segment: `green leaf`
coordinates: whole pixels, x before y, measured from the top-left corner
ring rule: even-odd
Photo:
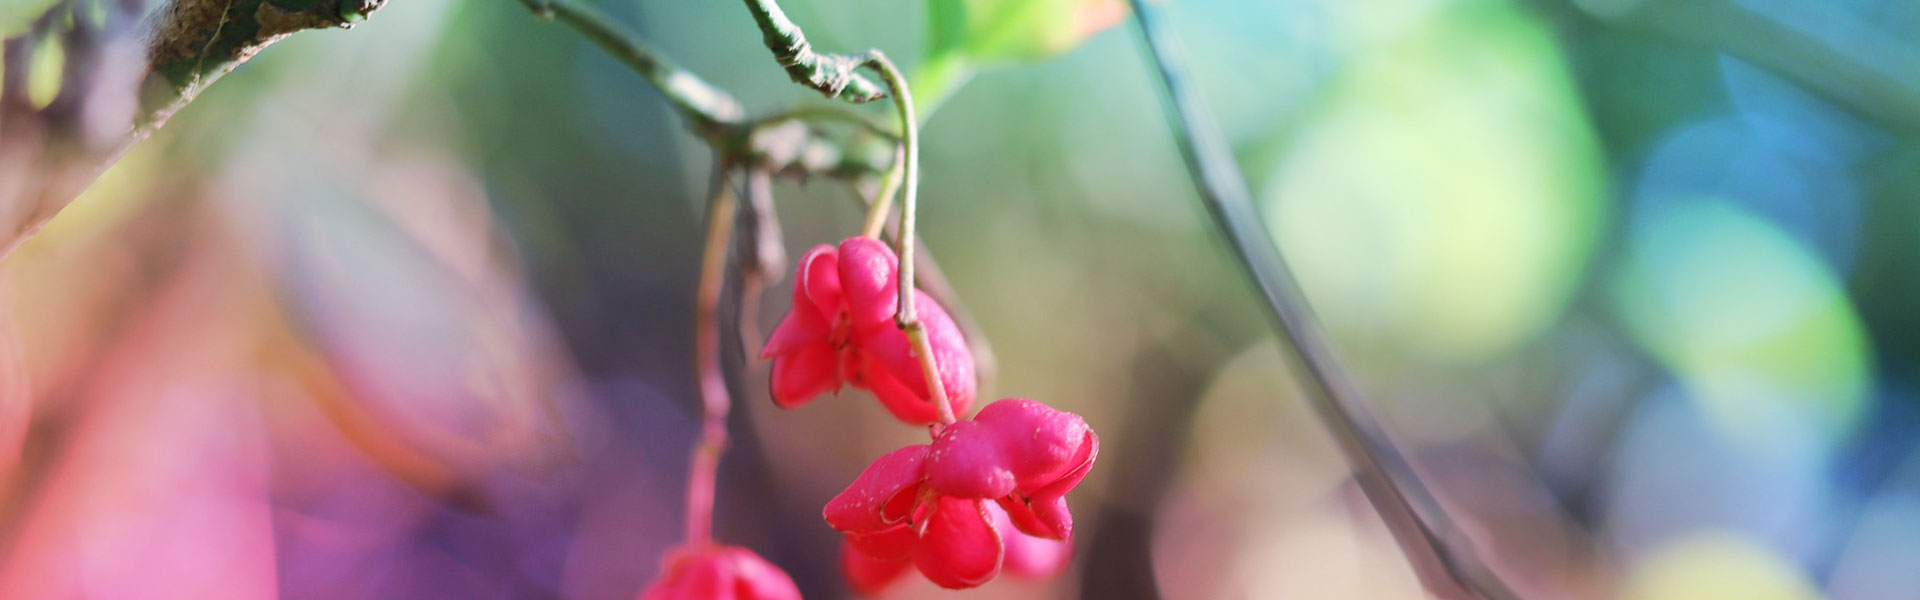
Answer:
[[[58,0],[0,0],[0,38],[11,38],[25,35],[31,28],[33,22],[46,15],[48,11],[58,4]]]
[[[977,67],[1045,58],[1070,50],[1094,34],[1122,21],[1127,11],[1122,0],[928,0],[928,49],[926,58],[912,78],[917,108],[924,118],[971,77]]]
[[[929,57],[960,53],[979,65],[1043,58],[1069,50],[1093,34],[1118,22],[1125,13],[1124,4],[1116,0],[929,0]]]

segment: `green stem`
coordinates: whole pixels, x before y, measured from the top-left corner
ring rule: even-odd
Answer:
[[[997,371],[997,360],[988,337],[947,279],[934,254],[922,241],[917,241],[913,250],[916,256],[915,287],[943,306],[959,328],[966,340],[973,362],[979,396],[987,396]],[[851,198],[873,216],[872,208],[880,194],[866,194],[857,186],[853,186]],[[897,223],[883,223],[892,227],[884,232],[890,239],[898,234]],[[885,194],[892,194],[898,185],[897,178],[887,184]]]
[[[881,186],[867,207],[867,213],[860,235],[878,239],[884,228],[896,194],[901,185],[905,162],[904,153],[904,145],[899,145],[896,149],[893,163],[882,176]]]
[[[895,239],[899,263],[897,279],[898,297],[897,325],[905,331],[921,364],[923,375],[943,423],[955,423],[955,416],[938,370],[935,356],[923,325],[917,317],[915,306],[914,262],[918,177],[918,127],[911,93],[901,72],[881,51],[871,50],[863,63],[881,74],[894,101],[901,124],[902,191],[900,227]],[[880,206],[890,195],[884,189],[874,206],[883,212]]]
[[[863,62],[859,57],[814,52],[799,26],[789,19],[774,0],[744,0],[762,32],[765,45],[773,52],[776,59],[794,81],[817,91],[829,98],[841,98],[854,103],[865,103],[882,97],[880,88],[856,72]]]

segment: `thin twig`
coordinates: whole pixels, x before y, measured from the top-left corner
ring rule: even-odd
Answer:
[[[997,369],[997,360],[985,331],[980,327],[945,276],[934,256],[924,242],[916,241],[914,249],[920,260],[915,275],[914,285],[943,306],[966,338],[974,367],[977,397],[992,397],[989,392]]]
[[[943,306],[966,338],[974,364],[978,396],[991,398],[990,390],[997,371],[997,358],[985,331],[974,318],[947,278],[936,256],[923,241],[916,240],[914,251],[918,258],[914,285]],[[863,209],[869,208],[878,194],[865,193],[857,186],[852,186],[851,198]],[[898,233],[897,221],[887,223],[884,232],[891,240]]]
[[[794,82],[799,83],[817,91],[829,98],[840,98],[857,104],[879,99],[883,94],[879,87],[856,72],[863,62],[861,57],[819,53],[814,51],[800,28],[786,16],[775,0],[744,0],[763,34],[763,41]]]
[[[762,127],[789,121],[815,121],[830,120],[852,124],[869,133],[889,141],[897,141],[900,135],[891,128],[861,114],[839,106],[829,106],[817,104],[804,104],[759,117],[755,119],[756,126]]]
[[[688,123],[690,128],[734,164],[745,164],[776,156],[785,158],[764,166],[780,175],[798,177],[821,175],[839,178],[859,177],[881,170],[878,162],[829,140],[810,134],[782,137],[778,147],[768,146],[765,134],[793,121],[835,120],[850,123],[883,138],[894,139],[895,133],[856,114],[819,107],[802,107],[749,120],[735,97],[680,66],[644,43],[640,37],[582,0],[519,0],[540,18],[558,21],[574,29],[640,74]]]
[[[905,161],[905,145],[896,145],[892,164],[882,175],[880,185],[871,202],[867,203],[867,212],[860,234],[867,237],[878,237],[883,229],[887,227],[888,219],[896,194],[901,185]],[[896,236],[899,229],[895,228]]]
[[[1271,237],[1262,227],[1234,158],[1187,77],[1184,62],[1171,40],[1174,35],[1155,18],[1155,9],[1144,0],[1129,0],[1163,88],[1167,113],[1189,172],[1209,212],[1262,297],[1264,304],[1304,373],[1308,396],[1355,472],[1355,480],[1394,537],[1424,586],[1433,594],[1448,598],[1479,598],[1506,600],[1516,595],[1480,558],[1469,540],[1461,539],[1459,529],[1362,401],[1360,394],[1342,371]]]
[[[766,170],[754,169],[746,173],[744,210],[739,211],[737,229],[743,233],[738,247],[740,288],[737,292],[739,305],[737,329],[745,356],[758,356],[761,349],[761,337],[755,317],[761,292],[766,286],[776,283],[782,278],[786,261],[782,239],[773,201],[771,176]]]
[[[702,257],[695,307],[694,362],[703,409],[701,437],[691,459],[688,482],[686,542],[691,546],[710,541],[718,462],[728,443],[726,423],[730,407],[730,398],[723,372],[720,342],[719,304],[725,281],[730,234],[735,226],[736,198],[727,180],[727,162],[717,157],[709,202],[708,229]]]
[[[956,418],[939,372],[928,334],[915,309],[914,261],[918,176],[918,127],[911,96],[904,76],[880,50],[870,50],[863,64],[880,72],[894,101],[902,129],[900,170],[903,174],[900,227],[895,239],[898,258],[898,309],[895,316],[896,324],[904,331],[921,365],[923,376],[943,424],[952,424]],[[880,197],[876,198],[874,210],[884,212],[883,203],[892,196],[883,189]]]
[[[639,38],[593,6],[574,0],[520,0],[532,11],[544,18],[557,20],[575,29],[611,55],[630,66],[667,99],[672,106],[686,118],[697,131],[710,134],[727,128],[743,119],[744,109],[731,95],[675,64],[671,60],[642,43]]]

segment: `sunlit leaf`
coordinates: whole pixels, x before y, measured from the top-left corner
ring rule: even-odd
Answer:
[[[1089,37],[1122,21],[1128,12],[1122,0],[928,0],[928,55],[912,79],[917,101],[928,106],[936,105],[967,79],[976,67],[1043,58],[1070,50]]]
[[[1042,58],[1068,50],[1091,35],[1120,21],[1126,14],[1124,3],[1117,0],[929,0],[929,54],[961,53],[982,64],[1002,61]]]

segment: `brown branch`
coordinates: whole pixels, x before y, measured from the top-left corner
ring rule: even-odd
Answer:
[[[2,258],[61,210],[129,148],[149,135],[212,83],[277,40],[300,30],[350,26],[378,8],[384,0],[174,0],[143,21],[129,6],[99,22],[73,16],[85,4],[68,1],[48,11],[26,35],[5,41],[7,66],[0,87],[0,183],[0,251]],[[37,102],[25,90],[34,76],[28,50],[51,38],[65,51],[57,96]]]

